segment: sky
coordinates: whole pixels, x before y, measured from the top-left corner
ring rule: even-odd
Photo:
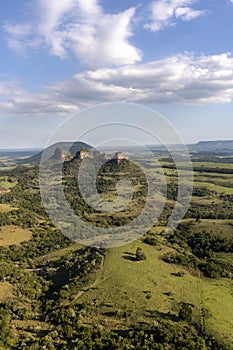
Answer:
[[[145,0],[141,1],[125,0],[23,0],[19,1],[9,0],[0,2],[0,148],[16,148],[43,147],[54,130],[72,114],[100,103],[119,102],[129,102],[148,107],[160,113],[171,122],[187,143],[196,142],[200,140],[233,139],[233,0]]]

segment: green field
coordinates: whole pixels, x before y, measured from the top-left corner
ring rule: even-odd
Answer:
[[[232,174],[226,174],[231,176],[225,177],[225,175],[221,174],[221,176],[212,176],[204,175],[204,177],[201,173],[200,175],[195,175],[195,180],[201,182],[210,182],[218,185],[219,184],[223,183],[227,186],[228,184],[230,188],[231,187],[233,183],[233,178]]]
[[[229,238],[233,238],[233,220],[218,220],[206,219],[202,219],[198,222],[195,221],[191,219],[187,219],[183,221],[186,222],[190,222],[191,224],[191,228],[193,232],[198,232],[205,231],[211,233],[215,235],[218,235]]]
[[[207,308],[209,315],[210,316],[205,318],[206,331],[213,332],[220,339],[225,342],[233,345],[233,307],[233,295],[232,282],[228,280],[213,281],[211,280],[201,280],[200,286],[201,290],[203,307]]]
[[[164,253],[172,250],[165,246],[153,247],[145,244],[139,241],[124,246],[115,248],[109,250],[103,265],[96,277],[96,281],[86,288],[74,298],[74,302],[85,302],[91,305],[95,299],[95,310],[91,316],[83,319],[84,324],[93,324],[98,323],[110,328],[115,327],[117,328],[128,327],[133,324],[136,320],[147,324],[161,316],[166,319],[174,320],[177,313],[179,301],[191,302],[194,306],[194,318],[198,323],[202,317],[201,308],[206,307],[210,316],[204,318],[205,320],[206,328],[210,333],[217,334],[220,338],[225,337],[228,343],[233,343],[233,334],[230,333],[233,326],[232,308],[233,298],[231,282],[228,280],[219,280],[215,281],[208,279],[201,279],[200,277],[190,274],[184,267],[167,264],[160,259]],[[141,263],[134,260],[134,254],[138,246],[142,247],[147,259]],[[116,316],[128,311],[128,316],[124,320]],[[184,271],[184,277],[176,277],[178,271]],[[146,297],[150,294],[150,298]]]
[[[222,186],[216,185],[212,183],[206,182],[200,182],[196,181],[195,180],[194,185],[197,188],[201,188],[205,187],[210,190],[213,191],[218,192],[220,194],[233,194],[233,188]]]
[[[193,162],[193,167],[196,168],[202,167],[205,168],[222,169],[232,169],[233,171],[233,164],[216,162],[217,163],[213,162]],[[185,165],[185,163],[181,164],[184,165]]]
[[[107,318],[109,327],[116,323],[120,326],[129,326],[135,318],[141,322],[147,322],[151,321],[151,314],[157,315],[163,314],[165,318],[169,318],[169,312],[176,314],[177,303],[181,300],[193,303],[196,307],[196,318],[199,314],[198,311],[200,307],[200,297],[197,285],[198,279],[187,272],[184,268],[171,265],[165,263],[160,259],[163,254],[170,250],[168,247],[162,246],[158,248],[143,244],[140,240],[130,244],[116,248],[110,249],[107,255],[102,269],[97,277],[98,282],[95,287],[85,291],[80,298],[80,301],[85,301],[90,303],[94,299],[98,299],[99,312],[98,317],[98,322],[106,322]],[[131,313],[127,321],[117,320],[107,316],[112,313],[122,312],[127,309]],[[146,255],[147,259],[141,263],[134,260],[134,255],[137,247],[142,247]],[[176,272],[183,270],[186,274],[182,278],[175,276]],[[87,322],[97,322],[97,320],[88,318]],[[147,293],[151,294],[151,299],[147,298]]]

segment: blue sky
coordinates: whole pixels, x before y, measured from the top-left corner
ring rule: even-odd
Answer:
[[[0,148],[33,147],[43,146],[53,130],[71,114],[96,104],[106,102],[126,102],[137,103],[154,109],[172,122],[186,142],[194,142],[205,139],[233,139],[233,15],[233,0],[163,0],[147,1],[120,0],[116,1],[80,0],[23,0],[19,1],[9,0],[0,3],[0,111],[1,131]]]

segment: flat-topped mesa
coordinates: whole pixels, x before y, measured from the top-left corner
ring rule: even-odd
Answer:
[[[76,153],[75,158],[75,159],[82,160],[85,158],[100,159],[106,159],[106,157],[105,153],[102,153],[97,150],[93,149],[90,149],[84,148],[82,149]]]
[[[105,153],[101,153],[101,152],[95,149],[90,149],[84,148],[77,152],[74,158],[74,159],[81,160],[85,159],[86,158],[96,159],[103,160],[108,160],[108,158]],[[116,152],[113,159],[115,160],[117,164],[121,164],[119,163],[123,160],[127,160],[128,158],[128,157],[125,153],[121,152]]]
[[[128,160],[128,157],[125,153],[121,152],[116,152],[114,158],[115,159],[116,159],[117,164],[120,164],[122,160]]]

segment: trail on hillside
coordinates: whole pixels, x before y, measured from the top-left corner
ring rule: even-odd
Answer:
[[[87,291],[98,286],[100,284],[106,280],[106,279],[104,276],[105,255],[102,255],[101,258],[101,262],[97,274],[96,272],[96,277],[94,281],[94,282],[87,286],[83,288],[76,294],[74,298],[70,303],[70,305],[74,304],[77,300],[79,298]]]

